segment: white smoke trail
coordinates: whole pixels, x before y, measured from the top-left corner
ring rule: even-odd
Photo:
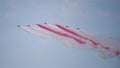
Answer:
[[[119,57],[120,59],[120,40],[111,38],[107,38],[94,36],[89,34],[83,30],[74,28],[75,27],[63,27],[70,30],[82,36],[82,37],[75,36],[75,34],[73,34],[64,30],[65,29],[61,29],[55,25],[49,24],[43,24],[44,27],[49,29],[45,29],[41,27],[29,26],[20,26],[21,29],[33,35],[39,36],[39,37],[47,39],[54,39],[56,40],[65,46],[71,48],[83,49],[88,50],[92,50],[97,51],[102,58],[107,59],[114,57]],[[92,40],[99,43],[98,45],[100,46],[97,47],[93,47],[93,44],[88,39]],[[82,41],[85,41],[85,44],[82,44],[78,43],[78,40],[81,40],[82,38]],[[81,37],[89,38],[87,39],[85,39]],[[107,47],[109,48],[104,48]]]

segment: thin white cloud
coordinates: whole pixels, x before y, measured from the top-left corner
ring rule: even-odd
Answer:
[[[89,1],[87,0],[64,0],[64,4],[63,4],[61,9],[63,14],[63,15],[70,16],[76,16],[80,14],[82,14],[83,10],[84,12],[86,8],[87,9],[89,6]]]
[[[115,20],[116,17],[118,21],[118,17],[120,17],[120,15],[117,10],[114,10],[113,7],[117,8],[116,7],[116,3],[118,5],[119,0],[102,0],[98,1],[94,0],[64,0],[64,3],[61,8],[61,12],[63,16],[65,16],[70,17],[70,16],[74,17],[74,18],[79,16],[81,18],[84,20],[91,22],[95,21],[96,18],[106,19],[106,20],[110,19],[113,20],[111,19]]]
[[[10,12],[4,12],[4,18],[11,20],[15,19],[17,15],[16,12],[12,11],[8,11]]]
[[[70,15],[75,14],[78,8],[79,4],[76,2],[68,0],[65,0],[65,2],[62,8],[63,13],[67,15]]]

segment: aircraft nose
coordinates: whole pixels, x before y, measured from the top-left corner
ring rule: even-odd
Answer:
[[[31,25],[26,25],[29,27]]]
[[[19,27],[20,27],[20,25],[16,26]]]

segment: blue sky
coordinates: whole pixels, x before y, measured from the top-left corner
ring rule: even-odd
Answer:
[[[118,38],[120,38],[120,6],[120,1],[118,0],[0,0],[0,51],[0,68],[120,68],[120,61],[116,58],[105,60],[101,59],[97,53],[93,51],[79,50],[77,49],[67,48],[62,45],[55,40],[47,40],[35,37],[24,32],[15,26],[20,25],[29,24],[33,25],[37,23],[42,23],[47,22],[51,24],[55,24],[68,25],[82,28],[82,29],[94,34],[101,35],[106,37],[108,36]]]

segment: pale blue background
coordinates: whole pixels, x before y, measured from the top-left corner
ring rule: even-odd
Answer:
[[[111,36],[116,38],[120,38],[120,0],[0,0],[0,68],[120,68],[120,62],[117,58],[113,58],[108,60],[104,60],[99,57],[98,53],[97,53],[93,51],[79,50],[77,49],[67,48],[62,45],[56,41],[52,39],[53,40],[47,40],[39,38],[36,37],[26,33],[16,27],[18,25],[31,24],[33,25],[37,23],[42,23],[47,22],[52,24],[71,25],[69,26],[79,27],[89,32],[104,36]]]

